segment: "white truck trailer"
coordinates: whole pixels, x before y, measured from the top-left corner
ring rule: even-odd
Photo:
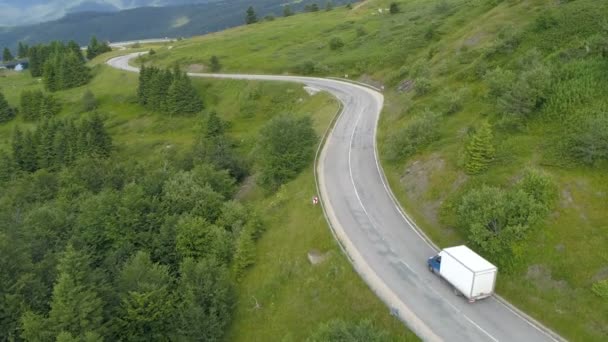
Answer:
[[[491,296],[494,292],[497,273],[497,267],[486,260],[467,247],[463,245],[443,249],[440,253],[428,259],[427,263],[430,271],[439,275],[452,285],[455,291],[465,296],[471,302]]]

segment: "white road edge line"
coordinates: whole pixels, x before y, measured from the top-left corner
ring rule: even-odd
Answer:
[[[353,188],[360,205],[368,219],[374,230],[376,226],[373,221],[361,199],[360,195],[354,180],[352,169],[351,157],[352,155],[352,148],[355,134],[357,131],[361,117],[363,116],[363,111],[359,111],[357,119],[353,128],[349,142],[348,164],[350,177]],[[498,342],[498,340],[491,335],[478,324],[464,314],[459,310],[456,312],[460,314],[475,327],[492,339],[493,341]],[[447,302],[450,306],[455,307],[448,301],[442,296],[440,296],[441,299]],[[401,262],[416,274],[409,266],[402,259]],[[374,146],[376,134],[374,129]],[[377,164],[378,159],[375,157]],[[373,155],[377,158],[376,154]]]
[[[476,323],[459,309],[449,300],[438,292],[431,284],[427,284],[427,288],[433,292],[453,309],[457,313],[463,317],[474,326],[486,335],[495,342],[500,342],[495,337],[485,330],[479,325]],[[413,273],[418,276],[418,273],[413,270],[403,259],[398,260],[405,266]]]
[[[427,237],[422,235],[419,228],[404,210],[397,200],[396,197],[388,185],[384,171],[379,162],[377,144],[377,131],[379,124],[380,114],[374,127],[374,151],[376,166],[380,175],[381,180],[386,192],[388,193],[393,202],[395,208],[406,222],[408,223],[410,227],[430,248],[436,251],[441,249],[436,245]],[[525,317],[511,307],[502,300],[498,300],[495,295],[491,298],[531,326],[555,342],[567,341],[564,339],[558,339],[554,336],[559,336],[546,327],[541,328],[539,323],[531,317]],[[359,86],[367,91],[374,96],[376,95],[368,91],[370,90],[360,85]],[[346,79],[341,81],[346,82]],[[472,320],[471,323],[475,324]]]

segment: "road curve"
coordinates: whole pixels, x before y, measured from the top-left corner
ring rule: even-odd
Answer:
[[[527,319],[515,308],[494,297],[469,304],[461,297],[456,297],[449,286],[426,269],[426,259],[437,251],[419,232],[394,201],[378,161],[375,141],[377,124],[384,100],[381,93],[359,85],[332,79],[292,76],[221,74],[201,74],[191,73],[189,76],[236,79],[296,82],[329,92],[342,103],[343,109],[327,139],[317,163],[317,173],[321,198],[330,226],[357,271],[375,293],[421,338],[428,341],[560,341],[560,337],[542,326]],[[139,54],[130,54],[111,59],[106,63],[113,67],[134,72],[140,71],[128,62]]]

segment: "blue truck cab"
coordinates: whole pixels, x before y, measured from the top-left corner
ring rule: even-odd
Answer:
[[[441,256],[439,255],[435,255],[437,256],[430,257],[427,261],[427,263],[429,270],[430,271],[438,274],[440,272],[441,262]]]

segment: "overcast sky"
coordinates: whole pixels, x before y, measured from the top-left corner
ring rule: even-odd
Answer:
[[[10,26],[23,25],[50,20],[57,19],[63,16],[72,9],[87,5],[86,8],[91,8],[96,5],[94,8],[109,8],[124,9],[143,6],[161,6],[169,4],[180,4],[189,3],[208,2],[211,0],[0,0],[0,26]]]

